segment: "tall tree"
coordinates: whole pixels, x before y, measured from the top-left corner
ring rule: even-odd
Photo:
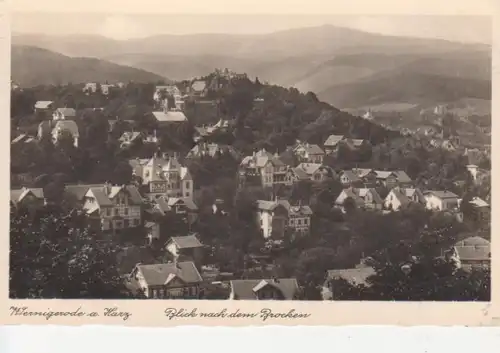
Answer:
[[[53,206],[49,208],[40,209],[35,215],[20,210],[11,215],[10,232],[10,281],[9,292],[11,298],[77,298],[100,299],[125,298],[129,296],[117,271],[115,262],[117,247],[110,240],[98,240],[97,236],[86,226],[87,222],[86,215],[78,211],[74,211],[68,214],[61,209]]]

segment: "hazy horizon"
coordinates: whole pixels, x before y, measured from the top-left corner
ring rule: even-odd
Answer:
[[[456,42],[492,44],[492,21],[490,16],[456,16],[392,15],[388,16],[328,15],[313,15],[233,14],[212,14],[208,15],[178,14],[137,14],[131,15],[95,13],[62,13],[18,12],[12,14],[12,34],[32,34],[56,36],[67,35],[98,35],[118,40],[142,38],[158,35],[230,34],[247,35],[264,34],[288,30],[329,25],[347,28],[385,35],[423,38],[442,39]]]

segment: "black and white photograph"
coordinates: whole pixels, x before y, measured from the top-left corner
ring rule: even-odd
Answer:
[[[152,7],[149,14],[14,11],[11,22],[10,147],[10,217],[9,298],[14,299],[45,299],[365,301],[490,301],[491,223],[492,19],[479,16],[375,15],[162,14]]]

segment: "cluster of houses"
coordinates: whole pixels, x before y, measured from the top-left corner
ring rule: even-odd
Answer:
[[[80,134],[78,126],[76,122],[76,110],[72,108],[62,107],[56,108],[54,101],[37,101],[34,106],[35,112],[43,117],[43,121],[38,124],[37,136],[31,136],[28,134],[22,133],[15,137],[11,142],[12,145],[16,145],[22,143],[33,143],[42,138],[48,136],[54,144],[58,143],[64,134],[68,134],[72,138],[74,146],[78,148]]]
[[[102,83],[92,82],[88,82],[90,83],[86,83],[82,90],[84,93],[89,94],[94,94],[99,91],[105,96],[109,95],[111,89],[116,88],[121,88],[125,87],[125,83],[121,82],[117,82],[116,84]]]
[[[342,135],[331,135],[320,145],[299,141],[280,154],[261,149],[243,157],[233,146],[204,142],[204,138],[218,131],[227,130],[232,124],[231,120],[222,119],[212,126],[196,127],[194,139],[197,143],[186,155],[186,160],[208,156],[228,155],[240,162],[237,174],[240,187],[255,185],[267,188],[278,186],[290,186],[302,181],[322,182],[329,179],[337,179],[344,187],[332,206],[348,213],[350,207],[386,212],[398,211],[410,204],[419,204],[430,210],[446,211],[459,216],[461,198],[448,190],[420,190],[404,170],[379,170],[364,168],[336,170],[324,163],[325,157],[337,154],[342,147],[352,150],[371,148],[370,141]],[[177,153],[163,153],[144,159],[137,158],[128,160],[133,172],[134,183],[129,185],[91,184],[65,185],[65,193],[80,205],[94,228],[104,233],[118,234],[123,230],[143,229],[144,244],[151,245],[162,237],[158,216],[173,215],[183,218],[189,226],[198,218],[198,208],[194,200],[194,180],[188,168],[182,164]],[[137,264],[126,278],[127,286],[153,299],[198,299],[211,287],[204,270],[204,246],[195,234],[171,237],[162,247],[170,260],[164,263],[148,264]],[[281,241],[289,234],[306,236],[310,233],[313,211],[309,205],[291,204],[287,199],[257,200],[254,219],[265,240]],[[185,101],[188,97],[201,98],[206,97],[208,90],[218,88],[221,80],[239,78],[237,74],[226,69],[217,70],[213,80],[195,80],[182,90],[176,85],[160,85],[155,87],[153,98],[158,109],[151,113],[160,126],[188,122],[184,113]],[[227,300],[293,300],[301,296],[296,278],[230,279],[227,290]],[[53,101],[37,101],[34,110],[46,117],[38,126],[38,139],[49,135],[56,144],[64,133],[69,133],[77,148],[79,137],[75,108],[56,107]],[[452,248],[459,267],[487,266],[490,260],[490,243],[477,236],[460,241]],[[353,284],[368,284],[367,279],[376,272],[368,263],[364,262],[354,269],[328,270],[323,291],[324,299],[331,299],[336,294],[331,280],[341,278]],[[11,206],[15,209],[21,207],[36,207],[46,204],[43,188],[22,188],[11,190]],[[142,132],[127,131],[118,139],[123,149],[137,142],[158,143],[156,131],[146,137]],[[476,197],[469,201],[479,220],[489,222],[489,203]],[[107,96],[111,87],[124,87],[119,85],[88,83],[83,90],[89,94],[99,90]],[[223,216],[231,212],[223,200],[216,200],[212,208],[214,214]],[[32,142],[36,137],[21,135],[12,140],[12,144]],[[474,180],[478,179],[479,168],[471,163],[467,168]],[[373,119],[370,111],[365,114],[364,119]],[[380,194],[381,187],[389,192],[385,195]],[[447,149],[454,148],[451,141],[450,146],[438,145]],[[425,136],[435,136],[432,131]]]
[[[204,247],[195,234],[188,235],[171,237],[165,244],[163,248],[171,260],[165,263],[147,264],[137,264],[126,278],[127,285],[131,290],[140,291],[149,299],[199,299],[214,285],[204,275]],[[105,185],[68,185],[65,190],[78,199],[86,212],[99,222],[103,229],[133,227],[141,224],[141,206],[143,199],[137,187],[131,185],[125,186]],[[265,237],[282,237],[286,228],[290,227],[298,231],[308,232],[312,212],[308,206],[291,205],[285,200],[266,201],[260,200],[258,204],[257,219],[260,223]],[[300,298],[300,289],[296,278],[264,278],[262,279],[235,279],[228,282],[226,299],[235,300],[292,300]],[[453,247],[451,256],[456,260],[457,266],[466,269],[489,266],[491,255],[490,242],[480,237],[475,236],[461,240]],[[335,279],[343,279],[353,284],[370,285],[369,277],[375,274],[375,269],[367,263],[363,263],[355,268],[330,270],[325,275],[325,283],[322,294],[325,301],[335,298]],[[44,201],[43,189],[23,189],[11,190],[11,205],[17,208],[20,204],[33,205],[41,205]],[[219,208],[214,205],[214,211]]]
[[[489,268],[491,263],[491,242],[479,236],[471,236],[457,242],[448,250],[443,250],[442,256],[452,260],[455,265],[455,268],[469,271],[473,269],[485,268]],[[334,300],[338,297],[339,291],[338,280],[342,280],[352,285],[359,286],[360,284],[369,288],[372,284],[369,278],[377,273],[371,262],[372,258],[365,258],[355,268],[327,270],[325,281],[322,288],[322,296],[323,300]]]
[[[35,104],[35,108],[46,113],[48,118],[40,123],[38,127],[38,140],[46,136],[50,136],[55,145],[60,140],[64,133],[68,133],[72,137],[74,146],[78,148],[79,136],[79,131],[78,126],[75,120],[76,118],[76,109],[64,107],[60,108],[53,108],[53,102],[38,102]]]

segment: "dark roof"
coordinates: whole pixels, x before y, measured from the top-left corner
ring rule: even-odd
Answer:
[[[486,261],[490,260],[491,256],[491,246],[457,246],[455,248],[461,261],[476,261],[474,260]]]
[[[412,179],[408,176],[406,172],[401,170],[397,170],[397,171],[392,172],[396,175],[398,182],[403,183],[408,183],[412,182]]]
[[[448,191],[443,191],[429,190],[424,193],[426,194],[432,194],[442,199],[453,198],[458,198],[458,195],[457,195],[452,192]]]
[[[241,161],[240,166],[244,166],[248,167],[253,166],[260,168],[264,167],[269,160],[273,165],[278,167],[285,166],[284,162],[276,155],[272,154],[263,149],[250,156],[247,156]]]
[[[341,174],[345,175],[350,181],[354,182],[359,181],[361,180],[357,174],[350,170],[343,170]]]
[[[112,199],[121,191],[123,190],[128,194],[130,198],[131,204],[136,205],[142,204],[142,198],[138,190],[134,185],[118,186],[110,186],[108,192],[105,189],[105,184],[97,186],[90,187],[90,191],[91,190],[99,206],[109,206],[113,205]]]
[[[307,144],[301,144],[300,147],[304,148],[305,151],[310,154],[324,154],[324,152],[318,145],[314,144],[310,144],[306,143]]]
[[[279,290],[283,296],[283,299],[288,300],[292,300],[298,291],[299,287],[296,278],[285,278],[276,280],[270,279],[255,279],[235,280],[229,281],[234,295],[234,299],[245,300],[256,300],[256,291],[268,285],[272,286]]]
[[[11,202],[16,203],[21,201],[25,196],[29,194],[33,194],[36,198],[41,199],[45,198],[44,197],[44,193],[42,188],[24,188],[20,189],[15,189],[11,190],[10,194]]]
[[[171,237],[171,241],[175,243],[179,249],[194,248],[204,247],[203,246],[200,241],[199,241],[195,235],[190,235],[186,236],[176,237]]]
[[[193,262],[189,261],[184,262],[172,263],[163,264],[143,265],[136,266],[142,274],[148,286],[162,286],[166,284],[175,276],[187,284],[198,283],[202,282],[202,278]]]
[[[465,246],[490,246],[490,242],[487,240],[479,236],[473,236],[464,239],[460,241],[455,244],[456,247]]]
[[[327,279],[331,280],[334,279],[343,279],[352,284],[359,285],[363,284],[364,285],[368,285],[367,278],[375,274],[374,268],[370,267],[361,267],[357,268],[348,269],[332,270],[327,270]]]
[[[78,200],[82,200],[90,188],[99,187],[103,187],[103,184],[74,184],[72,185],[66,185],[65,187],[65,191],[75,196]]]
[[[184,198],[169,198],[167,202],[167,203],[169,207],[173,206],[180,202],[184,204],[189,210],[194,211],[198,210],[198,207],[190,197],[186,197]]]

